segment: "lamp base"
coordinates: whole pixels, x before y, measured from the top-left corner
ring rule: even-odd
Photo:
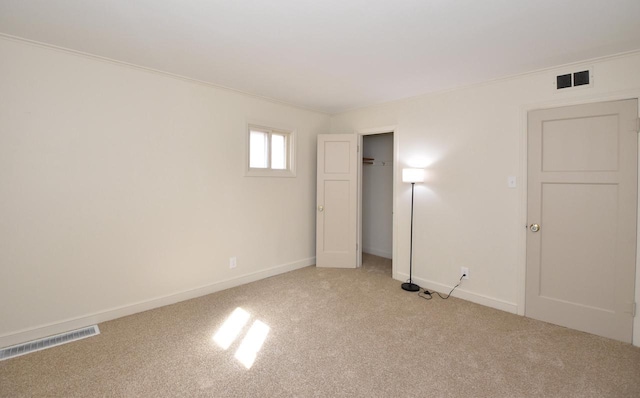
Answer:
[[[415,292],[420,290],[420,287],[416,284],[408,282],[409,283],[404,283],[401,285],[402,289],[407,290],[405,291]]]

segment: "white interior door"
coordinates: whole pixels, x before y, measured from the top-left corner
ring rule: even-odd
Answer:
[[[637,132],[638,100],[627,100],[581,105],[529,112],[528,129],[528,217],[526,293],[525,315],[533,318],[630,343],[632,338],[636,252],[637,196]]]
[[[316,247],[316,266],[321,267],[356,268],[357,262],[357,164],[357,136],[353,134],[320,134],[318,138],[317,191],[316,212],[317,216]]]

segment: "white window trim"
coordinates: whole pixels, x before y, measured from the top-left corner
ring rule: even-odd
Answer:
[[[246,123],[245,136],[246,141],[244,161],[245,163],[245,176],[254,177],[296,177],[296,132],[294,129],[272,125],[267,123],[255,122],[250,121]],[[286,169],[254,168],[250,168],[250,132],[252,128],[258,130],[273,133],[287,135],[287,162],[288,166]],[[269,154],[269,159],[271,155],[271,148],[269,148]]]

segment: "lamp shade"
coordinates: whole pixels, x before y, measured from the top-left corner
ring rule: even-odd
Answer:
[[[415,183],[424,182],[425,174],[424,169],[416,168],[404,168],[402,171],[402,178],[403,182],[408,183]]]

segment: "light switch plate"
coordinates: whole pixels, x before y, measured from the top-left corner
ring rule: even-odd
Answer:
[[[507,179],[507,184],[508,188],[516,188],[517,186],[516,177],[514,176],[509,176]]]

